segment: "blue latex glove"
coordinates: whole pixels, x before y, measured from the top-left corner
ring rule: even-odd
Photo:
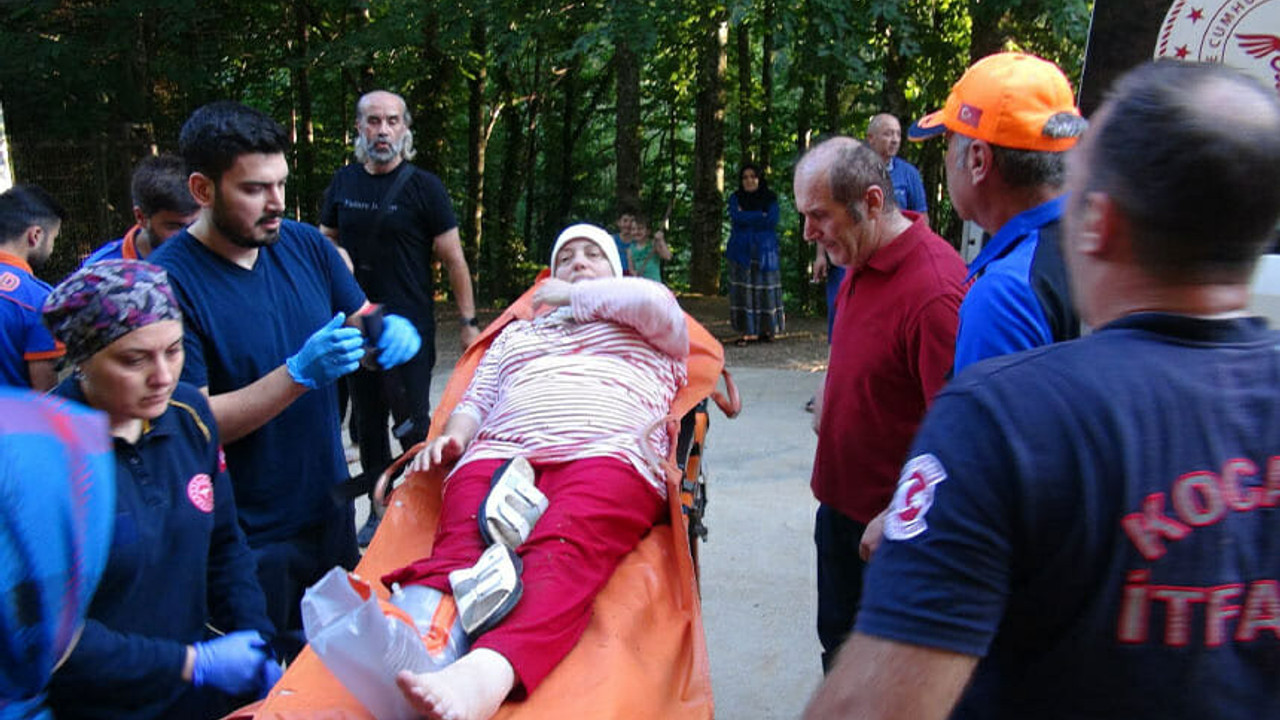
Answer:
[[[269,657],[263,662],[260,678],[260,693],[259,697],[265,697],[266,695],[282,677],[284,670],[278,662]]]
[[[411,322],[400,316],[389,313],[383,317],[383,325],[377,348],[379,352],[377,359],[382,369],[389,369],[405,362],[414,357],[421,347],[421,337]]]
[[[257,631],[245,630],[195,644],[196,657],[193,670],[193,684],[197,687],[209,686],[229,695],[241,695],[261,689],[264,678],[264,663],[275,664],[268,655],[267,644]]]
[[[286,368],[294,381],[311,389],[322,387],[355,370],[364,354],[362,334],[358,329],[344,325],[346,318],[345,313],[339,312],[323,327],[314,333],[297,353],[286,360]]]

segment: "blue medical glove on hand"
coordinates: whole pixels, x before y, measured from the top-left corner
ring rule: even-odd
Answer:
[[[411,322],[399,315],[388,314],[383,317],[382,332],[376,347],[379,351],[377,358],[382,369],[389,369],[405,362],[414,357],[421,347],[421,337]]]
[[[344,325],[347,316],[340,311],[323,327],[314,333],[297,353],[286,360],[286,368],[294,381],[311,389],[322,387],[355,370],[364,354],[362,335],[358,329]]]
[[[259,697],[265,697],[266,695],[282,677],[284,670],[278,662],[270,657],[267,657],[263,663],[260,676]]]
[[[197,687],[209,686],[229,695],[240,695],[260,689],[263,681],[263,664],[270,662],[266,643],[257,631],[248,630],[231,633],[221,637],[195,644],[196,656],[193,671],[193,684]]]

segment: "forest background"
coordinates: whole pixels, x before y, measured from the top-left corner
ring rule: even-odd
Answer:
[[[784,286],[788,311],[821,310],[822,292],[808,281],[813,248],[803,242],[790,191],[794,161],[815,138],[834,133],[863,136],[872,114],[891,111],[907,124],[943,104],[950,86],[973,60],[1003,49],[1030,51],[1057,62],[1075,82],[1080,74],[1092,3],[1081,0],[754,0],[565,0],[560,4],[522,0],[292,0],[8,0],[0,3],[0,97],[16,182],[41,184],[67,206],[70,215],[44,277],[58,280],[97,244],[120,235],[132,222],[128,185],[133,165],[145,154],[175,150],[178,131],[192,110],[211,100],[235,99],[262,109],[284,124],[293,138],[289,200],[295,218],[313,223],[332,172],[349,161],[356,99],[367,90],[387,88],[408,98],[419,164],[440,176],[451,193],[481,302],[501,306],[529,285],[561,227],[582,219],[611,226],[619,208],[639,207],[666,236],[676,255],[664,272],[676,290],[714,295],[722,286],[727,194],[736,188],[740,164],[757,161],[780,198]],[[942,143],[904,143],[900,154],[921,168],[936,230],[958,244],[961,227],[945,198]]]

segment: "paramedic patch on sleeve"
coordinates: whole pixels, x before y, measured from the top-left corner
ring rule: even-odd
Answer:
[[[884,532],[887,538],[895,541],[913,538],[927,530],[926,515],[933,502],[935,486],[947,478],[946,472],[939,460],[931,454],[923,454],[910,459],[903,468],[889,511],[885,519]]]

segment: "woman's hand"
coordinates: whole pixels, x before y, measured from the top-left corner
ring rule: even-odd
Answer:
[[[451,465],[457,461],[465,449],[465,443],[457,437],[447,434],[443,434],[429,443],[411,460],[408,468],[408,472],[428,471],[434,468]]]
[[[571,284],[569,282],[553,278],[545,279],[535,292],[533,299],[534,307],[541,305],[556,307],[568,305],[570,301]]]

